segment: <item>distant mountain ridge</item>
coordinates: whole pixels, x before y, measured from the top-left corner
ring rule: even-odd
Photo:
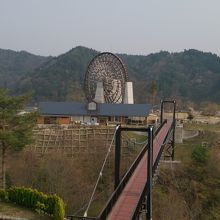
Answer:
[[[0,87],[5,87],[14,90],[14,88],[18,86],[17,83],[19,83],[20,79],[21,76],[30,72],[34,70],[39,67],[46,62],[51,59],[51,57],[47,57],[39,56],[34,55],[25,51],[20,51],[18,52],[11,50],[0,49]]]
[[[220,59],[217,55],[196,50],[191,49],[178,53],[171,53],[163,51],[145,56],[141,55],[136,55],[116,54],[120,57],[127,67],[129,78],[134,84],[134,94],[136,103],[143,103],[149,101],[151,96],[151,87],[153,80],[157,87],[157,99],[166,98],[174,98],[196,102],[212,101],[213,102],[220,102]],[[84,78],[87,66],[94,56],[98,54],[98,51],[80,46],[79,46],[59,56],[55,57],[45,57],[37,56],[24,52],[19,52],[0,50],[0,87],[6,87],[11,89],[14,94],[18,94],[32,90],[35,101],[42,101],[49,100],[54,101],[75,100],[77,101],[85,99],[84,92]]]

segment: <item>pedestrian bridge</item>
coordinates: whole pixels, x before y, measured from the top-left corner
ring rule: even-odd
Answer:
[[[161,122],[159,127],[155,131],[152,127],[144,128],[132,128],[117,126],[115,134],[115,189],[105,206],[98,217],[78,216],[67,216],[68,219],[103,220],[127,220],[131,219],[135,220],[138,219],[143,208],[146,209],[146,219],[152,219],[152,183],[154,175],[158,167],[158,163],[162,157],[169,157],[173,159],[174,155],[175,131],[175,101],[163,101],[161,104]],[[120,155],[121,133],[123,131],[131,131],[148,132],[148,143],[143,148],[128,170],[121,180],[120,177]],[[174,104],[173,113],[173,119],[167,120],[163,118],[163,105],[168,102]],[[166,147],[166,153],[163,152]]]

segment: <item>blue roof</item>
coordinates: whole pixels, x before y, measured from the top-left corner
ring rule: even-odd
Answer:
[[[87,108],[87,103],[67,102],[40,102],[39,105],[39,110],[41,115],[60,116],[144,116],[142,117],[149,115],[151,109],[151,105],[149,104],[123,104],[101,103],[97,103],[97,110],[95,111],[88,111]]]

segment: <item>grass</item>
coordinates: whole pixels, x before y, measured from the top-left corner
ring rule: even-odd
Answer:
[[[219,179],[220,155],[220,123],[213,125],[191,124],[186,124],[185,128],[193,130],[200,130],[199,136],[186,140],[181,144],[176,144],[175,156],[175,160],[181,160],[181,164],[170,165],[170,168],[166,163],[161,167],[156,185],[154,186],[154,190],[153,200],[154,198],[153,214],[155,219],[176,219],[183,220],[188,219],[215,220],[220,219],[220,195],[219,191],[220,183]],[[193,162],[191,156],[194,148],[202,144],[202,142],[208,142],[208,146],[210,155],[210,158],[204,167]]]
[[[123,131],[121,135],[122,139],[122,143],[123,145],[121,149],[122,154],[121,155],[121,167],[120,171],[122,177],[125,172],[126,172],[128,168],[134,160],[144,145],[142,144],[137,144],[140,143],[145,142],[147,138],[146,133],[147,132],[129,132]],[[98,216],[106,203],[110,196],[113,191],[114,182],[112,178],[109,178],[109,176],[112,176],[114,171],[114,160],[115,159],[111,158],[111,167],[106,166],[104,172],[103,170],[103,175],[100,181],[102,184],[99,183],[98,188],[95,195],[96,199],[91,203],[91,207],[89,209],[88,216],[94,216],[92,217]],[[82,215],[84,215],[83,211],[85,211],[85,209],[77,214]],[[128,144],[123,142],[124,140],[128,141]],[[105,192],[103,191],[102,187],[106,188],[105,189]],[[104,155],[102,159],[103,160],[105,155]],[[98,174],[99,170],[97,170]],[[108,181],[112,181],[111,183]]]
[[[184,129],[189,130],[196,130],[200,131],[198,136],[190,139],[184,140],[185,141],[181,144],[176,144],[175,159],[180,160],[184,163],[186,163],[190,162],[192,150],[197,146],[202,145],[203,142],[207,142],[209,147],[218,147],[220,142],[220,123],[214,124],[202,124],[186,123],[188,124],[184,124]]]
[[[191,123],[188,123],[184,124],[184,129],[189,130],[196,130],[205,131],[216,132],[220,132],[220,123],[212,124],[203,124]]]
[[[0,202],[0,217],[3,216],[8,216],[13,217],[22,218],[30,220],[48,220],[52,219],[52,218],[48,216],[44,216],[27,209],[10,203]]]

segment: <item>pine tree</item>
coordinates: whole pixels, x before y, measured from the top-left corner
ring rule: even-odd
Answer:
[[[31,113],[21,114],[21,111],[24,110],[26,104],[29,96],[28,95],[14,96],[10,96],[6,90],[0,90],[0,145],[2,165],[2,188],[5,189],[6,187],[6,152],[10,150],[20,150],[32,141],[32,129],[36,122],[36,113]]]
[[[156,96],[158,91],[158,86],[156,81],[154,79],[151,83],[150,91],[151,97],[151,103],[154,108]]]

